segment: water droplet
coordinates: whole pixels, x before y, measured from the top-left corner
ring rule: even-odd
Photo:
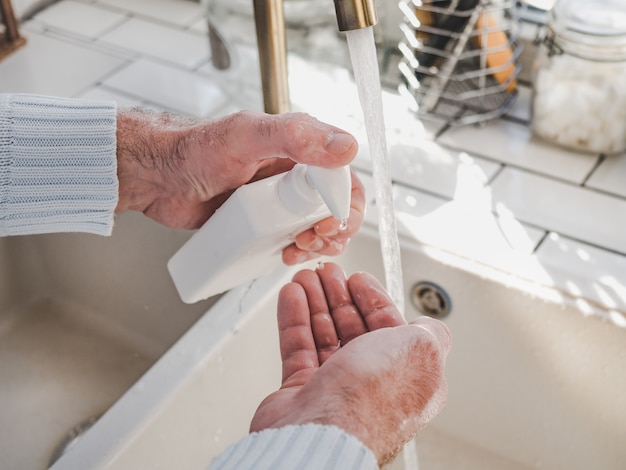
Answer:
[[[340,231],[344,231],[346,230],[348,226],[348,222],[347,218],[345,218],[340,221],[339,229]]]

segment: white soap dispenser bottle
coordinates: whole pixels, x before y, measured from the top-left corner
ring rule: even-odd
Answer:
[[[220,293],[266,274],[281,262],[282,250],[294,241],[295,236],[331,215],[342,222],[348,218],[350,210],[351,182],[349,166],[332,169],[296,164],[290,171],[241,186],[227,200],[179,250],[168,262],[168,269],[182,300],[187,303],[193,303]]]

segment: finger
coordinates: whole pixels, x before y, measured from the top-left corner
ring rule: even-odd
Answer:
[[[303,250],[299,249],[294,243],[283,249],[282,255],[282,259],[285,265],[291,265],[300,264],[307,261],[315,259],[322,256],[315,252]]]
[[[313,228],[306,230],[297,235],[294,241],[295,245],[300,249],[306,251],[312,251],[316,252],[320,250],[325,246],[326,240],[316,234],[314,229]]]
[[[350,163],[356,155],[358,148],[357,141],[353,136],[338,128],[322,122],[304,113],[287,113],[273,115],[249,111],[243,111],[225,118],[219,137],[226,147],[241,159],[253,164],[257,164],[267,159],[276,157],[287,158],[297,162],[331,168],[335,168]]]
[[[338,336],[341,341],[342,345],[368,331],[365,323],[359,311],[353,302],[343,270],[336,263],[324,263],[324,265],[318,268],[317,272],[326,295],[326,299],[331,313]]]
[[[350,240],[349,238],[343,239],[322,239],[323,248],[319,250],[313,250],[309,248],[318,246],[317,235],[313,232],[313,228],[303,232],[296,237],[297,241],[283,248],[282,257],[284,263],[289,266],[318,258],[323,255],[330,256],[336,256],[344,251]],[[298,245],[303,244],[303,249]]]
[[[354,172],[352,172],[352,185],[350,214],[345,228],[341,227],[341,222],[331,216],[319,222],[312,228],[304,231],[297,235],[293,244],[283,250],[283,260],[285,264],[290,265],[300,263],[315,258],[304,252],[313,252],[319,255],[335,256],[343,252],[352,237],[361,227],[365,214],[366,203],[365,190],[363,185]]]
[[[322,364],[339,348],[339,339],[329,309],[326,299],[326,294],[319,277],[317,273],[311,270],[302,270],[294,276],[293,281],[301,285],[306,294],[310,316],[310,326],[315,345],[317,352],[319,363]]]
[[[369,330],[406,325],[406,321],[389,295],[386,290],[374,276],[368,273],[360,272],[352,275],[348,280],[348,286],[353,300],[360,312]]]
[[[278,115],[285,140],[285,148],[289,158],[299,163],[309,164],[329,168],[335,168],[349,164],[357,154],[358,144],[354,136],[338,128],[322,122],[308,115],[300,113]]]
[[[297,248],[303,251],[309,251],[321,255],[335,256],[341,253],[347,245],[350,239],[349,237],[345,237],[337,236],[333,238],[325,237],[321,237],[316,234],[314,228],[311,228],[302,232],[296,236],[294,243]]]
[[[434,336],[441,345],[441,346],[445,356],[450,352],[452,344],[451,334],[446,324],[439,320],[426,316],[421,316],[410,323],[410,325],[422,328]]]
[[[309,309],[306,294],[302,286],[296,283],[289,283],[280,290],[278,301],[278,317],[279,339],[282,363],[282,379],[284,387],[290,381],[297,380],[298,372],[309,369],[317,368],[319,364],[315,343],[311,329]]]

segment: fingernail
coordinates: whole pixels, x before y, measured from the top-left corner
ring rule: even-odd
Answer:
[[[345,153],[355,144],[355,140],[353,136],[349,134],[340,132],[336,132],[331,135],[326,145],[326,150],[330,153],[337,155],[341,155]]]
[[[296,256],[295,260],[295,264],[300,264],[308,260],[309,258],[308,254],[306,252],[302,252],[297,255]]]
[[[331,225],[325,221],[324,225],[320,224],[315,224],[314,229],[316,234],[323,237],[334,237],[339,235],[339,230],[336,224]]]
[[[317,237],[307,246],[308,250],[315,251],[317,251],[323,248],[324,244],[324,240],[318,237]]]

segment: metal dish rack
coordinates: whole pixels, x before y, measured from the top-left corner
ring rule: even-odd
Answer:
[[[404,22],[400,25],[403,35],[399,47],[402,57],[399,65],[402,81],[399,91],[410,100],[410,104],[422,118],[445,122],[450,125],[464,125],[477,123],[500,117],[508,111],[517,97],[517,77],[520,71],[518,60],[522,47],[519,41],[520,24],[514,0],[401,0],[399,5],[404,15]]]

